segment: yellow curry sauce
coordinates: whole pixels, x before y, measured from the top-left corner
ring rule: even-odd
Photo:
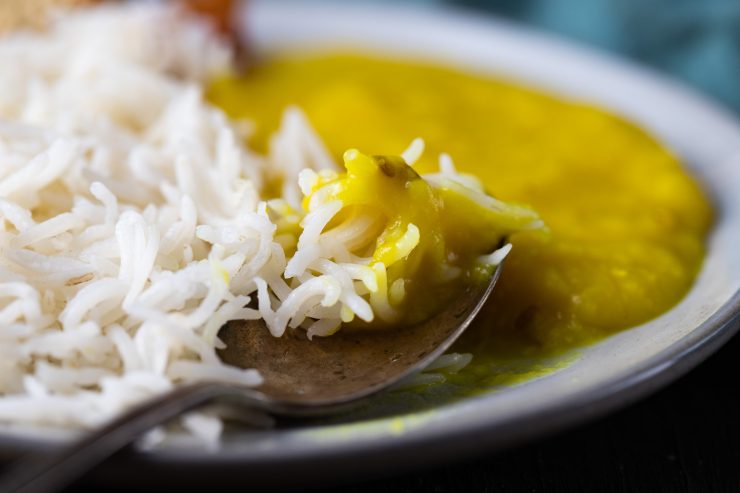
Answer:
[[[638,127],[595,107],[557,99],[516,85],[434,66],[353,55],[326,55],[315,57],[276,58],[254,68],[243,79],[225,78],[213,82],[209,97],[233,116],[253,119],[257,126],[251,144],[263,151],[287,104],[300,105],[339,163],[345,149],[356,148],[371,154],[400,154],[415,136],[426,139],[426,152],[415,168],[421,172],[436,171],[438,154],[449,153],[459,170],[479,176],[489,193],[503,200],[532,205],[550,230],[517,233],[511,238],[513,246],[500,281],[484,314],[457,349],[475,353],[469,374],[480,376],[476,384],[508,381],[490,374],[491,362],[557,354],[654,318],[676,304],[690,287],[704,257],[704,241],[712,220],[712,209],[698,184],[687,174],[675,156]]]

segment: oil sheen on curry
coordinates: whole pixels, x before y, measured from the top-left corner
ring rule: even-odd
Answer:
[[[673,154],[641,129],[599,108],[563,100],[513,84],[435,66],[356,55],[332,54],[307,57],[277,57],[251,69],[246,76],[216,80],[210,88],[210,98],[233,116],[252,119],[257,127],[250,143],[260,150],[267,146],[267,138],[278,126],[280,116],[287,105],[300,105],[339,163],[347,149],[357,149],[369,155],[402,152],[413,138],[422,137],[426,143],[425,155],[414,168],[421,173],[436,171],[439,153],[449,153],[460,171],[478,176],[487,192],[505,202],[531,205],[548,227],[542,229],[515,227],[509,238],[513,247],[491,301],[456,349],[474,353],[473,364],[463,373],[477,385],[504,383],[531,375],[537,370],[527,366],[511,373],[491,370],[502,361],[540,361],[649,320],[668,310],[687,293],[703,261],[705,239],[712,221],[712,210],[703,192]],[[485,220],[477,225],[483,238],[487,236]]]

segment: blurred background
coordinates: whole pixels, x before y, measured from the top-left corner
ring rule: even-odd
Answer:
[[[702,90],[734,109],[736,113],[740,112],[740,0],[414,0],[424,4],[445,4],[482,10],[519,22],[621,54],[669,73]]]
[[[740,0],[367,0],[391,3],[411,3],[431,6],[446,5],[483,11],[620,54],[669,73],[702,90],[740,113]],[[32,23],[44,6],[52,4],[79,4],[92,3],[97,0],[0,0],[0,30],[19,16]],[[189,0],[202,5],[226,3],[231,0]]]

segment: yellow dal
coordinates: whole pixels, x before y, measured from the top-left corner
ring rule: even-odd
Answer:
[[[549,227],[549,233],[521,233],[511,238],[514,247],[505,264],[504,273],[484,314],[457,349],[477,354],[470,373],[479,377],[476,383],[498,384],[516,380],[509,371],[491,373],[490,361],[513,360],[559,353],[651,319],[677,304],[690,287],[704,257],[704,243],[713,215],[704,193],[672,153],[636,126],[593,106],[566,101],[516,85],[440,67],[354,55],[331,55],[275,58],[251,70],[245,77],[217,79],[210,89],[210,98],[233,116],[253,119],[257,126],[251,145],[265,150],[268,136],[276,129],[283,110],[288,103],[301,106],[339,163],[344,150],[354,147],[371,154],[399,154],[415,136],[425,138],[427,151],[417,170],[424,172],[436,170],[438,153],[448,152],[460,170],[477,175],[495,197],[532,206]],[[538,372],[539,363],[516,373],[526,376]]]

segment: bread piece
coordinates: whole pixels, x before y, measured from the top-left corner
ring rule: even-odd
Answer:
[[[0,0],[0,32],[6,32],[10,30],[21,28],[41,28],[46,24],[48,13],[53,7],[72,7],[88,5],[98,3],[98,0]]]

